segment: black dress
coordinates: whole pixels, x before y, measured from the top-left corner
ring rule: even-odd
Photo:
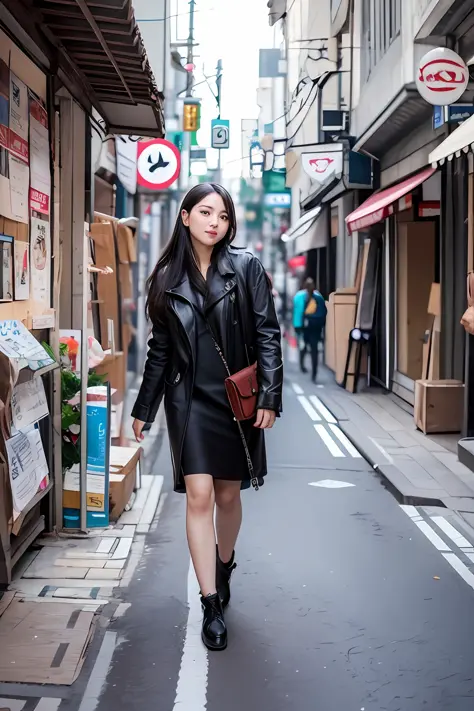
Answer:
[[[193,295],[197,334],[195,376],[193,395],[183,449],[182,464],[184,476],[195,474],[210,474],[213,478],[230,481],[242,481],[249,478],[248,467],[243,443],[226,395],[224,383],[227,373],[221,358],[215,347],[213,337],[207,323],[206,316],[205,298],[193,290]],[[248,423],[242,423],[247,438],[252,435]]]

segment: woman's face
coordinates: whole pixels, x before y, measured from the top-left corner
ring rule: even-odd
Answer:
[[[210,193],[192,208],[190,213],[184,210],[182,212],[182,216],[183,224],[189,228],[192,239],[205,246],[212,247],[223,239],[227,234],[229,227],[229,217],[223,199],[216,193]]]

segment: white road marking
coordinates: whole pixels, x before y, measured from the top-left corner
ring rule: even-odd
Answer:
[[[324,488],[335,488],[333,489],[341,488],[356,487],[352,483],[334,480],[321,480],[321,481],[309,483],[309,486]]]
[[[0,702],[1,706],[0,708],[4,709],[9,709],[9,711],[21,711],[26,704],[26,700],[5,698],[0,698]]]
[[[314,425],[316,431],[320,436],[322,440],[332,455],[336,458],[344,458],[346,456],[334,441],[328,432],[322,424]]]
[[[420,515],[416,507],[404,505],[400,505],[400,507],[410,518],[434,546],[440,551],[452,551],[449,547],[434,530]]]
[[[56,711],[59,707],[61,703],[62,699],[58,698],[42,697],[39,702],[35,708],[35,711]]]
[[[419,513],[416,507],[411,505],[400,505],[400,507],[410,518],[414,518],[419,517]]]
[[[442,553],[443,556],[447,561],[465,581],[470,587],[474,589],[474,575],[460,559],[453,553]]]
[[[94,711],[99,703],[99,699],[102,693],[112,661],[117,642],[117,634],[114,632],[106,631],[96,660],[87,684],[84,695],[80,704],[79,711]]]
[[[320,400],[317,396],[313,395],[310,398],[311,402],[314,406],[323,416],[325,420],[329,423],[333,424],[337,424],[337,421],[332,414]]]
[[[465,548],[471,549],[472,545],[464,536],[460,534],[454,526],[442,516],[435,516],[430,518],[454,543],[458,547],[462,549]]]
[[[417,526],[437,549],[437,550],[442,551],[452,551],[449,547],[431,527],[426,521],[422,520],[423,521],[414,521]]]
[[[297,384],[296,383],[292,383],[292,385],[294,392],[298,395],[302,395],[304,394],[304,390]]]
[[[412,506],[400,505],[401,509],[406,513],[424,534],[442,554],[444,558],[472,589],[474,589],[474,575],[471,571],[453,551],[444,542],[431,527],[427,521],[419,520],[419,513],[416,507]],[[472,553],[464,551],[471,551],[472,547],[468,540],[463,536],[447,521],[442,517],[435,516],[431,518],[456,545],[474,562],[474,557]]]
[[[182,656],[173,711],[206,711],[207,701],[208,666],[208,653],[201,640],[202,614],[199,586],[191,560],[188,575],[188,601],[189,609],[185,641]]]
[[[298,399],[300,403],[303,407],[306,412],[313,421],[321,421],[321,417],[313,407],[308,400],[304,395],[299,395]]]
[[[348,438],[342,430],[337,425],[330,423],[329,426],[334,435],[336,436],[348,452],[353,458],[361,458],[361,455]]]

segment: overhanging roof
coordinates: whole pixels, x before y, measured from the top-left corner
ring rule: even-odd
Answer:
[[[378,158],[387,151],[387,147],[394,144],[424,122],[429,119],[432,114],[432,107],[423,100],[416,88],[404,87],[395,98],[379,115],[372,125],[365,130],[363,134],[359,136],[354,146],[353,151],[362,152]],[[363,110],[360,106],[355,111]]]
[[[56,46],[62,56],[66,56],[84,83],[92,103],[106,121],[109,132],[125,134],[129,133],[146,136],[162,136],[164,132],[163,105],[164,96],[157,88],[135,18],[131,0],[21,0],[23,5],[31,8],[36,23],[49,42]]]

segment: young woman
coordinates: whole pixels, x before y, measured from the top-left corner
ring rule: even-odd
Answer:
[[[280,332],[270,285],[262,264],[248,252],[230,247],[236,232],[235,210],[231,197],[223,187],[210,183],[193,187],[184,199],[171,239],[148,281],[147,312],[154,326],[141,388],[132,413],[136,439],[141,442],[144,425],[153,421],[164,393],[174,473],[174,488],[187,496],[187,535],[190,552],[200,587],[203,612],[202,640],[209,649],[221,650],[227,647],[227,632],[223,612],[230,599],[230,578],[235,567],[234,550],[242,519],[240,491],[252,485],[257,489],[266,474],[264,430],[272,427],[281,410],[283,373]],[[223,385],[228,373],[235,374],[257,361],[258,391],[257,412],[252,420],[236,422]]]

